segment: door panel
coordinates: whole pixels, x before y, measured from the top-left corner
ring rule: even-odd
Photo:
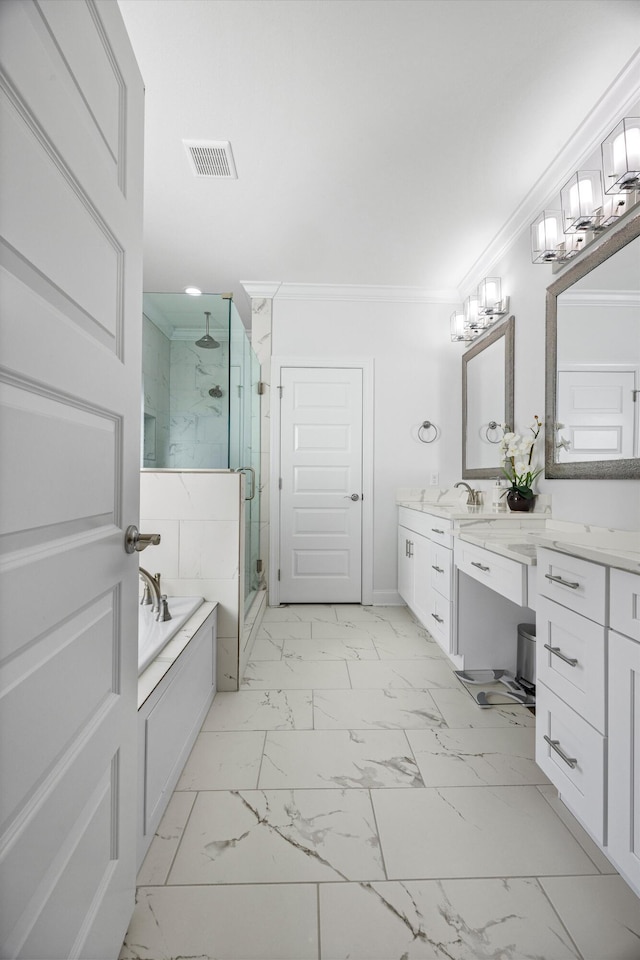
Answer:
[[[4,455],[0,460],[0,616],[3,620],[0,653],[0,777],[3,785],[0,812],[0,956],[53,960],[60,957],[87,960],[117,956],[132,911],[135,883],[137,621],[137,558],[124,552],[124,528],[138,519],[141,297],[143,88],[117,4],[100,0],[6,0],[1,11],[2,78],[0,84],[2,238],[0,244],[0,420]]]
[[[563,425],[559,429],[558,440],[565,442],[558,450],[559,459],[563,462],[578,460],[629,458],[636,456],[634,419],[636,415],[634,396],[637,374],[634,370],[609,371],[604,369],[578,370],[574,368],[570,370],[558,369],[558,422]]]
[[[347,368],[307,368],[283,367],[281,374],[281,436],[280,469],[281,479],[280,602],[361,602],[362,473],[362,370]]]

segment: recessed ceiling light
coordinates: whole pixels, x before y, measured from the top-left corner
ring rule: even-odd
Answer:
[[[184,288],[184,292],[189,295],[194,296],[199,296],[203,293],[199,288],[192,286],[188,286]]]

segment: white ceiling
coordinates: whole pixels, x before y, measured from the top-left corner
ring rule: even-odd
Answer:
[[[637,0],[118,0],[146,86],[145,188],[145,290],[178,292],[191,283],[211,292],[231,291],[246,321],[249,312],[239,281],[402,286],[457,299],[456,289],[639,48],[640,4]],[[238,180],[195,178],[182,139],[231,140]]]

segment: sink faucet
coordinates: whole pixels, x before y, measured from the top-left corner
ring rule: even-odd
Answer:
[[[481,504],[481,496],[480,491],[475,490],[469,486],[469,484],[464,481],[460,481],[454,484],[455,488],[462,486],[466,487],[468,491],[467,501],[467,505],[473,505],[477,506]]]
[[[141,603],[143,605],[152,604],[152,611],[156,612],[160,610],[160,603],[161,599],[160,588],[160,573],[154,577],[143,568],[139,566],[139,576],[145,585],[145,589]]]

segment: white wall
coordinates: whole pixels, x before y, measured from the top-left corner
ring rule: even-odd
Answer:
[[[388,602],[396,595],[396,489],[400,486],[428,486],[432,473],[439,473],[439,487],[449,486],[460,478],[461,461],[460,438],[461,408],[461,348],[449,340],[449,318],[454,306],[438,304],[318,300],[292,300],[276,298],[273,303],[272,334],[273,356],[277,358],[350,359],[374,358],[374,497],[374,602]],[[439,426],[440,436],[433,444],[419,442],[416,431],[425,419]]]

